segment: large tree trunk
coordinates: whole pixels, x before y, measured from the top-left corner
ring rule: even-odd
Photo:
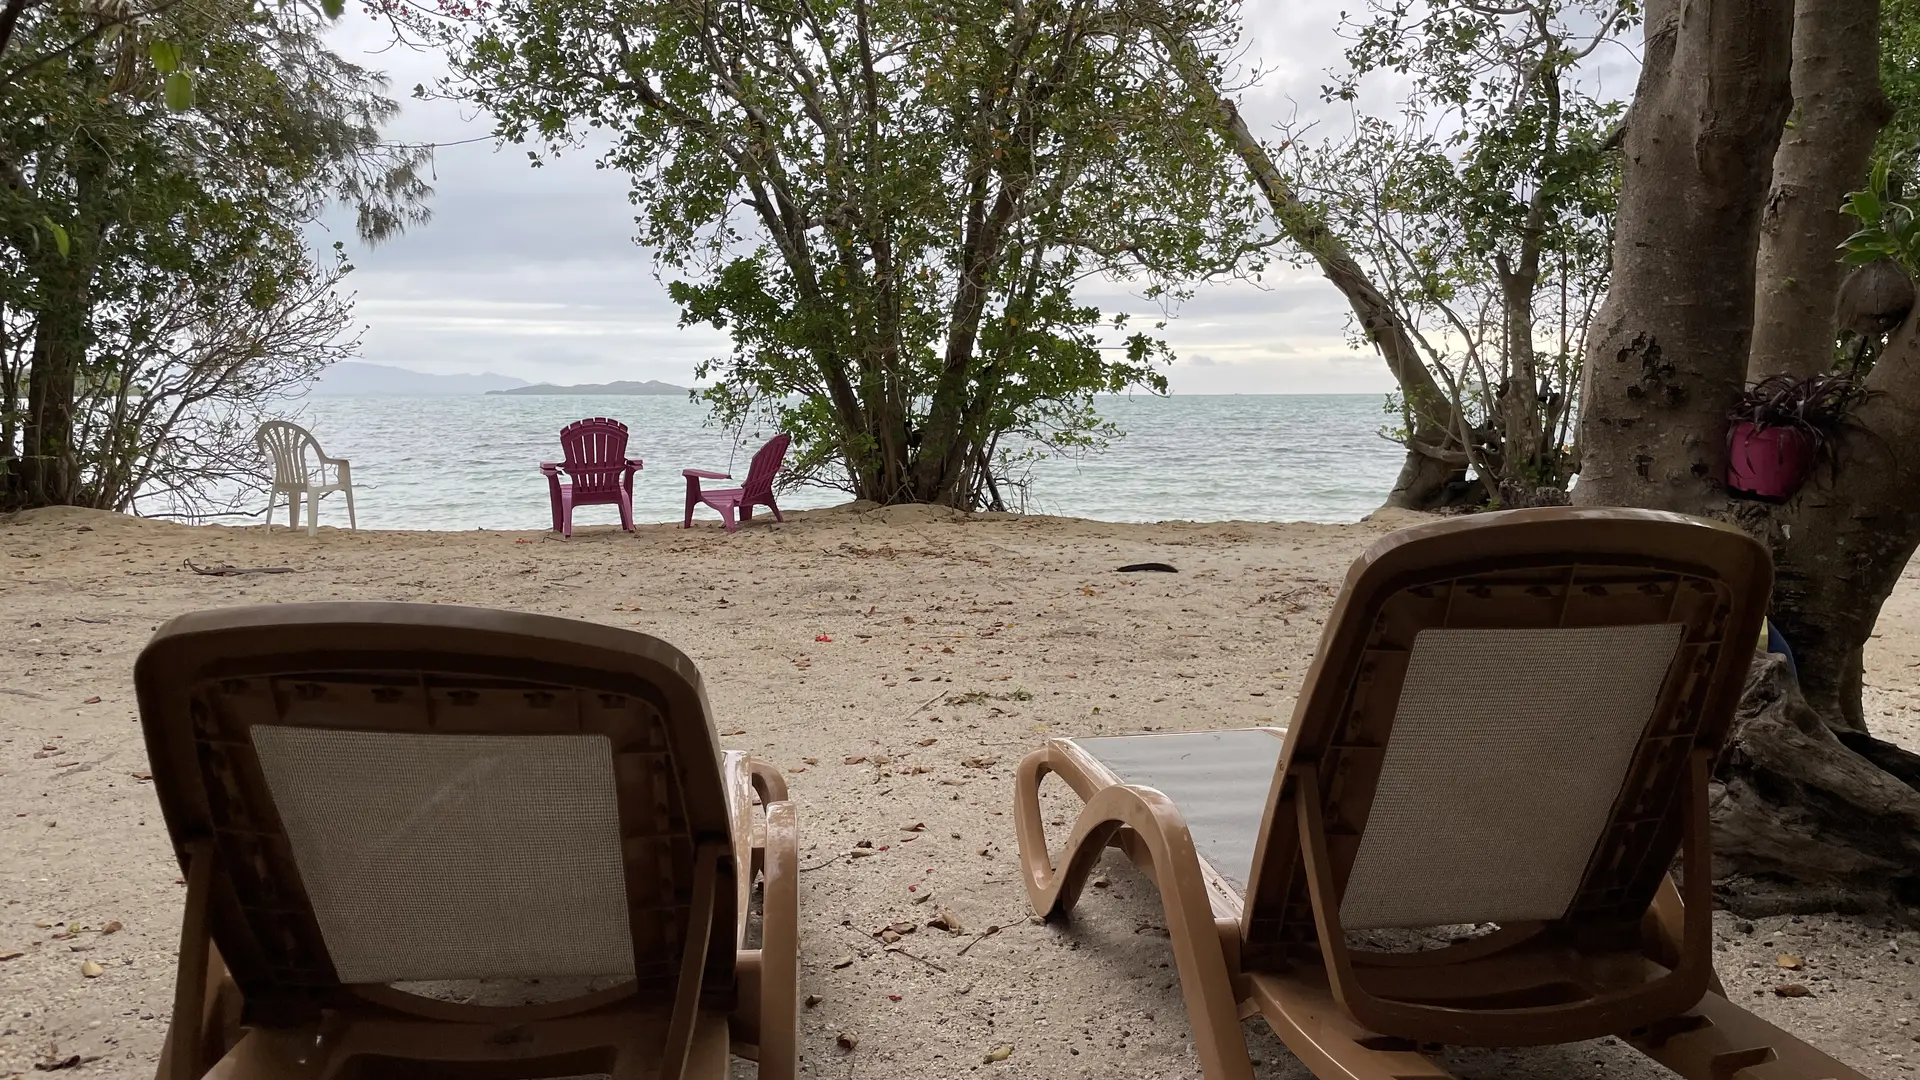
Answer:
[[[1579,504],[1638,506],[1698,513],[1719,503],[1719,482],[1724,473],[1726,412],[1744,383],[1753,319],[1753,287],[1759,216],[1788,107],[1792,5],[1789,0],[1668,0],[1648,6],[1645,58],[1622,144],[1625,156],[1611,288],[1590,334],[1583,378],[1582,469],[1573,498]]]
[[[48,259],[40,276],[43,306],[39,312],[28,380],[28,406],[21,425],[22,452],[13,477],[14,488],[7,501],[17,509],[77,503],[80,481],[75,435],[75,407],[79,376],[86,355],[89,306],[89,270],[76,250],[71,258]]]
[[[1761,214],[1788,95],[1785,64],[1795,26],[1783,0],[1670,2],[1649,11],[1648,44],[1639,93],[1629,115],[1613,288],[1589,341],[1582,434],[1583,471],[1574,494],[1579,504],[1646,506],[1736,520],[1771,544],[1777,565],[1772,618],[1794,649],[1803,697],[1772,660],[1757,670],[1718,776],[1715,852],[1735,907],[1753,911],[1887,907],[1920,898],[1920,843],[1912,842],[1920,808],[1920,758],[1866,736],[1860,706],[1861,650],[1883,603],[1920,540],[1920,459],[1907,449],[1920,440],[1920,338],[1911,319],[1882,353],[1855,424],[1834,446],[1833,464],[1783,507],[1731,502],[1723,488],[1726,414],[1748,373]],[[1847,31],[1859,0],[1800,0],[1799,33],[1826,36]],[[1834,206],[1858,175],[1834,170],[1794,198],[1807,206]],[[1802,320],[1812,311],[1825,356],[1831,356],[1830,294],[1795,298]],[[1834,44],[1821,39],[1794,46],[1800,56],[1830,59]],[[1854,77],[1877,78],[1870,65]]]
[[[1861,701],[1863,651],[1883,605],[1920,542],[1920,458],[1911,448],[1920,444],[1920,319],[1911,318],[1891,336],[1868,381],[1869,396],[1854,409],[1851,426],[1834,445],[1830,469],[1823,466],[1786,506],[1753,503],[1740,504],[1735,515],[1742,525],[1768,542],[1775,553],[1776,581],[1771,616],[1794,651],[1805,701],[1839,733],[1865,733]]]
[[[1834,301],[1843,273],[1837,249],[1851,230],[1835,196],[1861,184],[1873,145],[1891,110],[1878,84],[1880,0],[1823,0],[1797,6],[1792,65],[1793,119],[1774,157],[1772,190],[1764,211],[1757,267],[1755,324],[1747,375],[1752,382],[1776,374],[1803,377],[1830,369],[1835,357]]]
[[[1276,223],[1291,243],[1314,258],[1324,276],[1344,295],[1358,324],[1380,352],[1400,387],[1412,420],[1407,455],[1385,506],[1430,511],[1457,501],[1453,494],[1460,490],[1467,455],[1444,450],[1453,427],[1453,404],[1425,365],[1405,326],[1341,241],[1327,228],[1323,215],[1301,199],[1258,138],[1252,133],[1234,102],[1216,87],[1197,48],[1189,41],[1163,28],[1159,35],[1192,95],[1214,102],[1214,129],[1233,147],[1270,206]]]

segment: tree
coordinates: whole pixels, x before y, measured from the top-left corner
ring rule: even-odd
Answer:
[[[1729,410],[1746,382],[1756,343],[1757,305],[1777,302],[1778,292],[1759,289],[1762,234],[1778,154],[1790,112],[1814,122],[1816,85],[1829,76],[1849,84],[1855,101],[1873,99],[1858,84],[1878,77],[1872,57],[1793,70],[1801,57],[1837,57],[1861,25],[1879,25],[1872,0],[1808,0],[1688,5],[1668,1],[1648,6],[1643,70],[1625,125],[1624,166],[1611,290],[1589,338],[1582,420],[1582,470],[1573,495],[1578,504],[1644,506],[1736,520],[1771,544],[1777,565],[1772,617],[1796,653],[1798,686],[1782,681],[1778,663],[1758,665],[1720,780],[1715,807],[1716,855],[1740,875],[1737,905],[1920,904],[1920,759],[1868,735],[1861,703],[1862,650],[1884,601],[1920,540],[1920,465],[1906,449],[1920,436],[1920,325],[1903,313],[1865,378],[1866,395],[1832,448],[1832,461],[1783,506],[1734,500],[1724,485]],[[1780,177],[1806,186],[1793,197],[1809,207],[1839,207],[1845,188],[1858,184],[1872,140],[1851,134],[1830,144],[1849,166]],[[1820,274],[1837,252],[1780,244],[1768,248],[1770,280],[1841,282]],[[1833,296],[1793,296],[1791,320],[1818,320],[1820,355],[1834,363]]]
[[[340,195],[359,206],[361,234],[378,239],[422,217],[421,151],[381,145],[378,126],[393,110],[375,77],[331,54],[319,40],[325,20],[299,7],[262,11],[238,0],[178,2],[152,23],[74,47],[39,65],[0,96],[0,159],[14,164],[19,182],[0,191],[0,260],[0,509],[68,503],[124,509],[143,495],[163,490],[196,502],[233,488],[255,470],[236,431],[337,353],[346,310],[332,292],[346,263],[323,264],[307,251],[302,227]],[[14,38],[28,51],[75,40],[91,16],[59,2],[30,7]],[[179,100],[173,75],[187,73],[194,101]]]
[[[1375,0],[1356,18],[1342,20],[1349,38],[1348,67],[1323,93],[1331,101],[1356,101],[1361,79],[1385,70],[1407,78],[1410,88],[1398,122],[1358,115],[1351,136],[1315,144],[1303,131],[1284,131],[1272,146],[1249,131],[1220,80],[1222,43],[1160,35],[1194,93],[1214,98],[1217,127],[1240,155],[1294,251],[1315,264],[1349,301],[1356,337],[1377,347],[1400,385],[1398,437],[1409,453],[1387,504],[1426,510],[1445,505],[1558,501],[1575,463],[1570,437],[1580,340],[1605,283],[1616,168],[1607,150],[1618,106],[1595,99],[1582,88],[1581,61],[1635,21],[1634,3],[1537,1],[1509,5],[1433,4]]]
[[[1444,395],[1438,402],[1403,393],[1401,438],[1413,451],[1472,469],[1476,482],[1462,501],[1510,506],[1561,502],[1577,464],[1571,437],[1580,345],[1606,286],[1617,178],[1611,138],[1622,107],[1584,90],[1580,63],[1634,22],[1633,4],[1535,1],[1512,6],[1373,4],[1365,21],[1350,24],[1349,70],[1323,92],[1330,101],[1357,101],[1361,79],[1383,70],[1406,76],[1411,88],[1395,121],[1360,115],[1350,136],[1317,144],[1291,131],[1281,146],[1303,192],[1378,284]],[[1424,413],[1441,422],[1442,442],[1428,443],[1413,438]]]
[[[654,250],[685,321],[729,330],[734,351],[701,370],[717,382],[707,396],[724,423],[762,413],[795,436],[798,472],[878,502],[995,503],[995,455],[1022,439],[1048,449],[1079,447],[1112,433],[1092,409],[1092,394],[1164,388],[1165,344],[1075,300],[1075,285],[1097,275],[1141,282],[1149,298],[1176,300],[1189,282],[1247,264],[1258,249],[1249,197],[1206,127],[1204,110],[1143,48],[1147,0],[934,3],[923,0],[719,0],[711,3],[508,0],[481,16],[411,24],[448,46],[457,78],[444,89],[496,114],[502,138],[561,150],[595,129],[613,140],[600,162],[630,175],[641,243]],[[1226,4],[1204,3],[1182,17],[1193,24],[1222,25]]]

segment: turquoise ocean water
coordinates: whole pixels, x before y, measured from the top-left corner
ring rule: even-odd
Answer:
[[[1402,450],[1380,436],[1382,398],[1376,395],[1104,397],[1100,409],[1127,433],[1102,454],[1044,460],[1033,467],[1025,508],[1029,512],[1133,522],[1162,520],[1355,521],[1380,505],[1400,465]],[[736,451],[732,432],[709,425],[705,407],[675,397],[486,397],[314,397],[301,406],[302,418],[330,454],[351,459],[360,527],[390,529],[543,528],[549,522],[548,497],[537,463],[558,457],[557,433],[567,422],[587,416],[611,415],[632,429],[629,453],[646,461],[634,487],[638,522],[678,521],[684,502],[683,468],[729,469],[741,477],[756,441]],[[834,490],[806,488],[782,496],[782,508],[802,509],[844,503],[850,496]],[[576,525],[618,521],[611,506],[577,510]],[[344,506],[336,495],[322,505],[321,523],[345,525]]]

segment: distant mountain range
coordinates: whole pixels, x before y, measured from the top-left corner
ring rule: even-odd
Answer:
[[[320,396],[428,396],[481,394],[528,386],[526,380],[490,374],[433,375],[396,367],[358,362],[339,362],[325,369],[310,393]]]
[[[522,385],[512,388],[490,390],[486,392],[493,395],[556,396],[646,396],[689,395],[690,389],[655,380],[641,381],[620,381],[598,384],[582,384],[562,386],[552,384]]]

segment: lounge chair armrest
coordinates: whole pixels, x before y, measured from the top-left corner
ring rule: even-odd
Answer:
[[[693,469],[684,469],[682,473],[683,477],[690,478],[722,480],[723,479],[731,479],[731,474],[707,470]]]
[[[642,459],[636,458],[627,458],[623,460],[626,467],[633,470],[639,470],[643,468],[643,463]]]
[[[562,463],[550,462],[542,462],[538,467],[540,471],[550,476],[557,476],[562,468]]]

